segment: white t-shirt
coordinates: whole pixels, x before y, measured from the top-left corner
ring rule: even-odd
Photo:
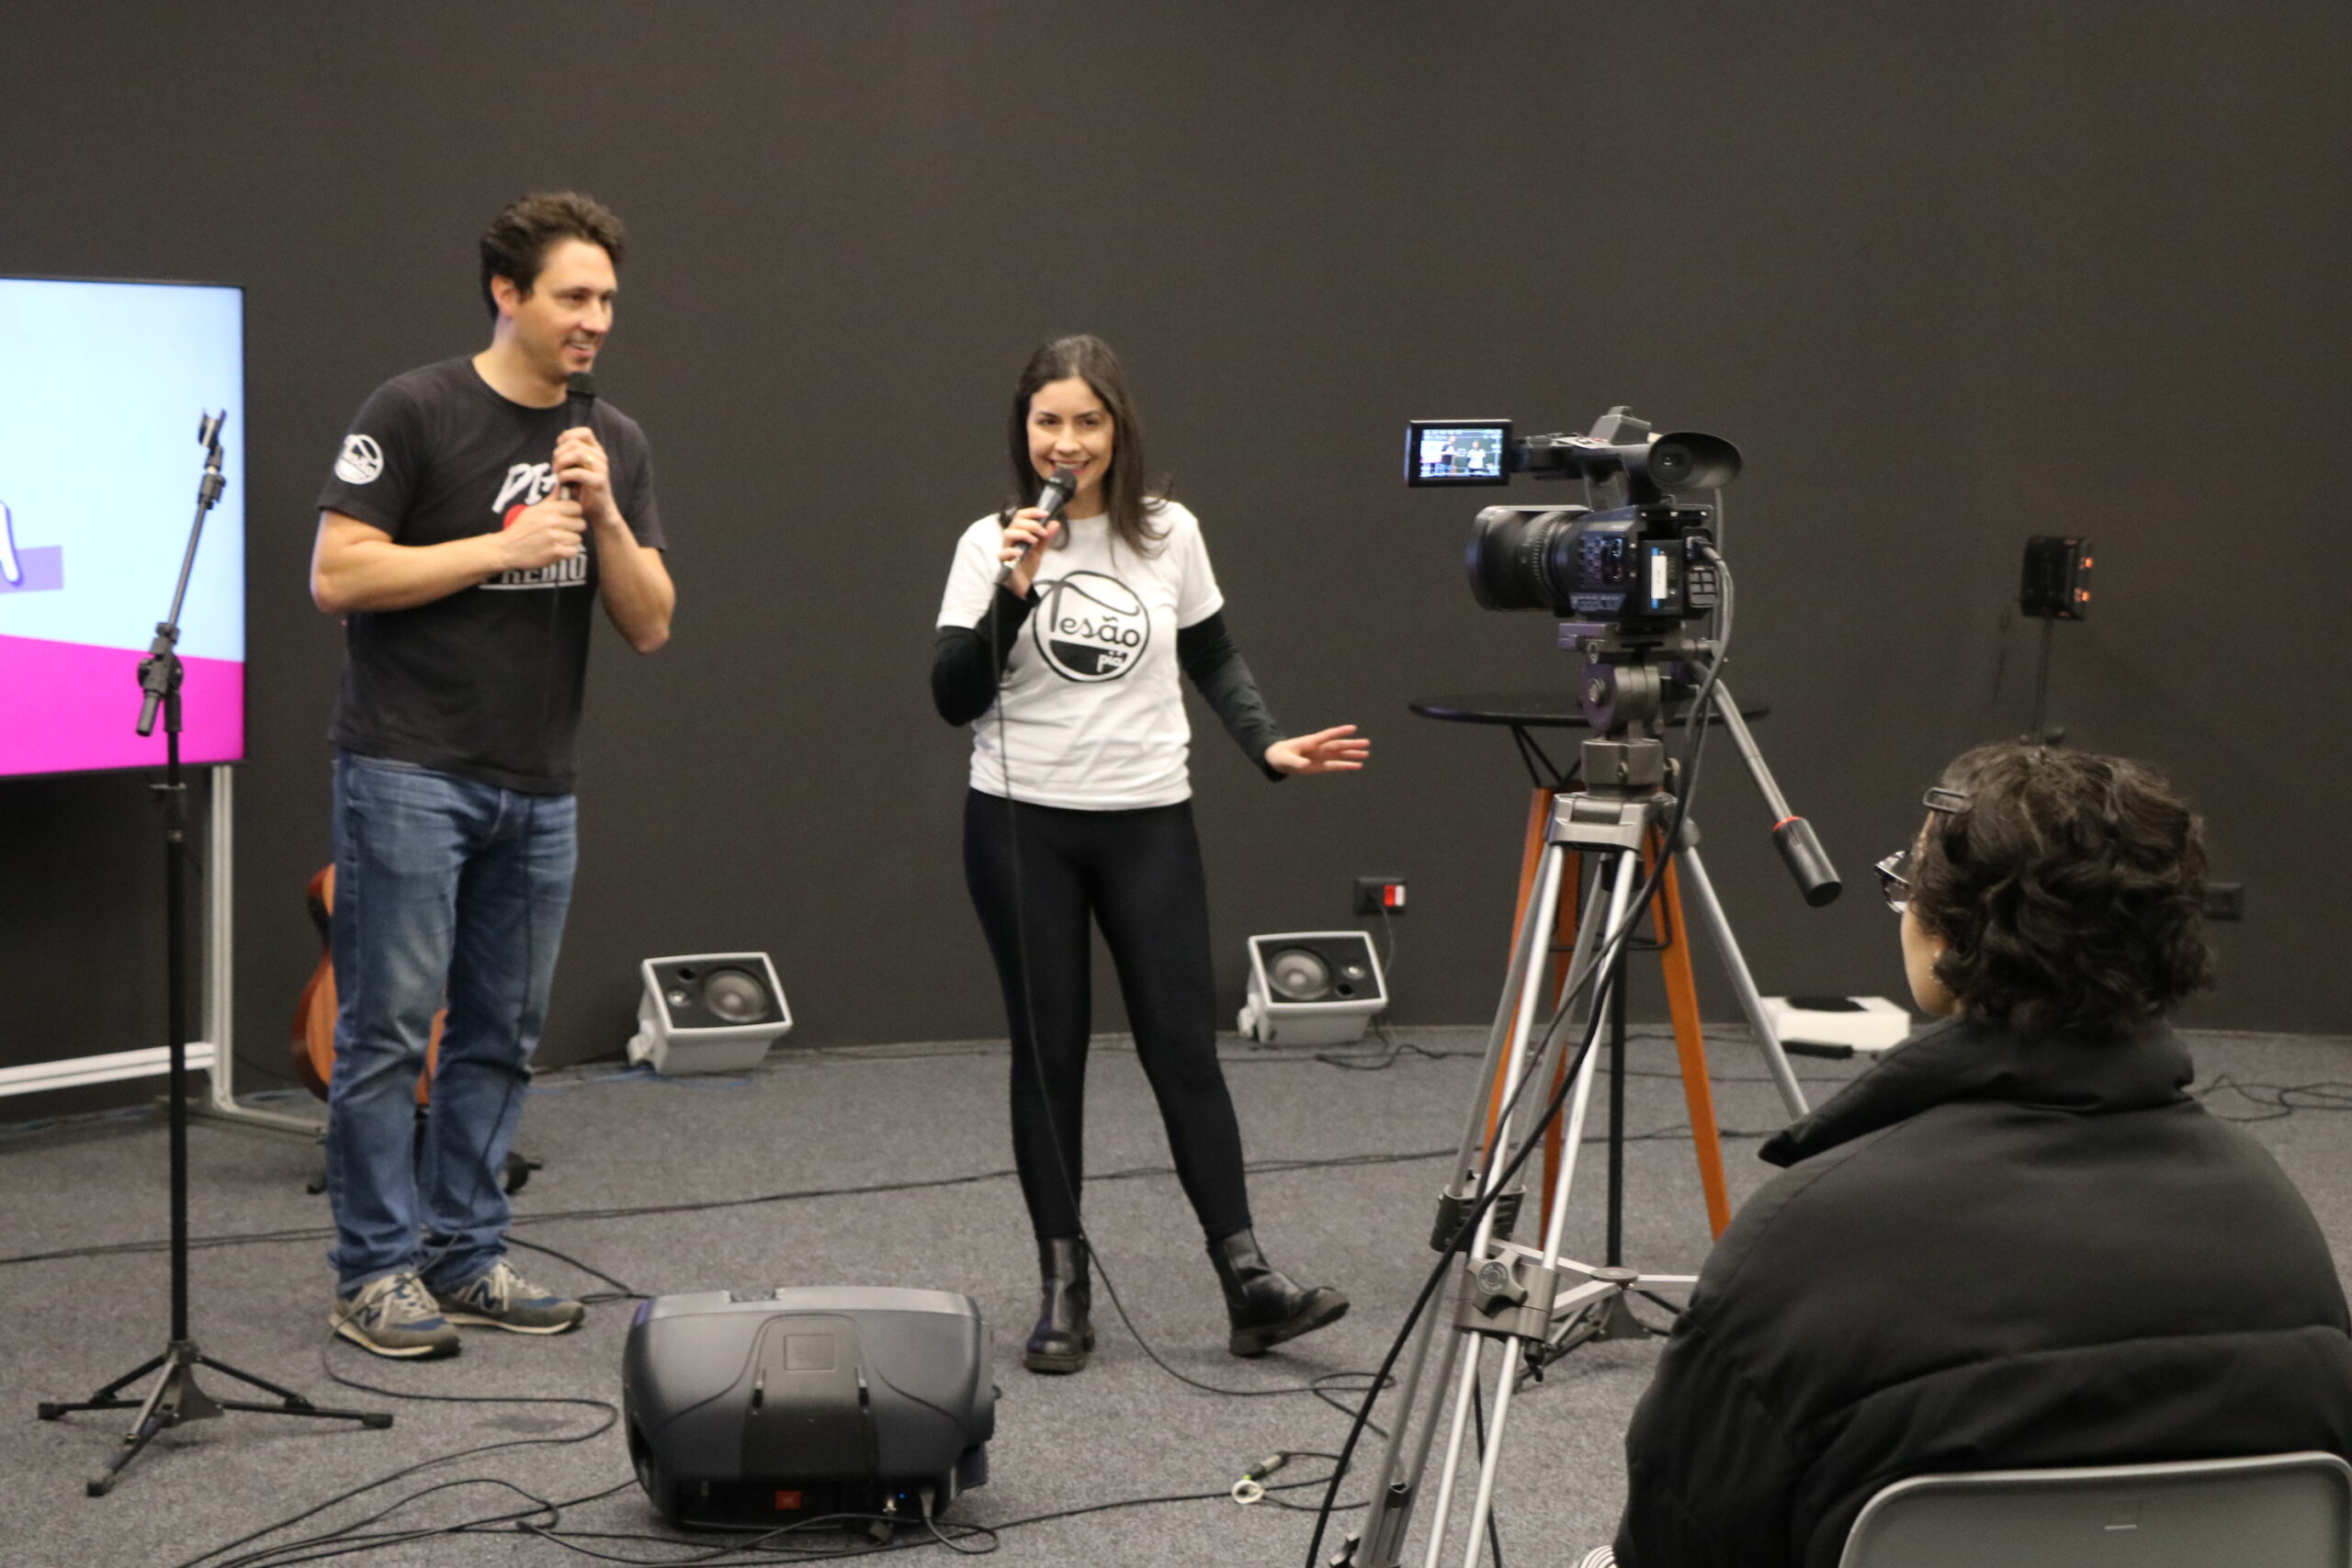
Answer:
[[[1175,633],[1216,615],[1223,604],[1196,518],[1182,505],[1169,501],[1149,513],[1150,524],[1165,533],[1147,556],[1114,542],[1106,517],[1070,520],[1062,547],[1048,550],[1035,578],[1038,601],[1016,636],[999,699],[973,726],[972,788],[1030,804],[1082,809],[1122,809],[1170,805],[1189,798],[1189,725],[1182,694]],[[959,540],[937,621],[942,627],[979,626],[995,594],[1002,529],[994,513],[972,523]]]

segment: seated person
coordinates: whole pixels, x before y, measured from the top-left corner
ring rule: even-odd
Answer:
[[[2210,979],[2200,920],[2206,862],[2199,822],[2154,772],[2130,761],[2010,743],[1969,751],[1948,770],[1913,848],[1881,863],[1915,999],[1944,1017],[1762,1147],[1762,1158],[1787,1168],[1744,1205],[1711,1255],[1627,1433],[1629,1501],[1613,1551],[1623,1568],[1833,1568],[1862,1505],[1886,1483],[1921,1473],[2185,1460],[2316,1449],[2352,1456],[2352,1349],[2345,1299],[2326,1242],[2300,1193],[2260,1145],[2187,1096],[2192,1061],[2164,1015]]]

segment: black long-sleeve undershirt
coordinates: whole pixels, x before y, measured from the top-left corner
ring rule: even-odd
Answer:
[[[996,699],[1000,682],[1021,628],[1038,599],[1034,588],[1025,598],[999,584],[986,614],[973,627],[942,626],[937,631],[932,681],[935,706],[945,723],[960,727],[977,721]]]
[[[1176,646],[1180,666],[1247,757],[1271,779],[1278,782],[1287,775],[1264,762],[1265,750],[1284,736],[1267,707],[1253,675],[1226,626],[1221,609],[1193,626],[1179,629]]]
[[[960,727],[978,720],[997,698],[1000,682],[1018,635],[1037,600],[1035,590],[1024,599],[1001,585],[981,621],[974,627],[940,627],[936,638],[932,680],[935,705],[944,722]],[[1274,781],[1286,776],[1264,762],[1265,749],[1283,738],[1219,612],[1177,632],[1178,664],[1249,759]]]

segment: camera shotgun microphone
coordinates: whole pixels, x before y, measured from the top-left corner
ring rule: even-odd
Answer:
[[[596,395],[594,377],[587,372],[573,372],[566,378],[565,429],[591,425]],[[566,482],[559,490],[562,499],[577,501],[577,484]]]
[[[1066,467],[1057,467],[1045,482],[1035,503],[1050,521],[1057,521],[1077,489],[1077,473]],[[1005,586],[1014,570],[1030,554],[1027,547],[1002,565],[996,580],[998,587]]]

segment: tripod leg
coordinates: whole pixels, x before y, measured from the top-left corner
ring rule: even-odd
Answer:
[[[1712,1235],[1720,1237],[1730,1218],[1730,1202],[1701,1021],[1677,866],[1669,856],[1660,891],[1669,932],[1659,953],[1672,1018],[1680,1073]]]
[[[1495,1025],[1496,1030],[1512,1029],[1511,1043],[1515,1045],[1521,1032],[1516,1021],[1522,1014],[1523,975],[1521,966],[1532,932],[1541,925],[1548,925],[1553,916],[1538,920],[1539,908],[1544,901],[1544,875],[1549,861],[1548,830],[1557,794],[1541,785],[1533,791],[1523,842],[1523,855],[1516,903],[1510,964]],[[1500,1074],[1490,1070],[1487,1131],[1490,1139],[1504,1101],[1504,1085]],[[1557,889],[1552,892],[1552,907],[1556,909]]]
[[[141,1406],[119,1448],[107,1460],[100,1474],[86,1483],[85,1494],[95,1497],[110,1492],[123,1470],[141,1452],[160,1429],[190,1421],[216,1417],[223,1411],[195,1382],[193,1372],[199,1356],[192,1343],[175,1339],[162,1359],[162,1373]]]
[[[1483,1125],[1483,1140],[1490,1155],[1505,1145],[1501,1124],[1506,1108],[1514,1104],[1527,1046],[1533,1033],[1565,874],[1567,851],[1547,845],[1538,863],[1532,898],[1522,909],[1502,1007],[1498,1009],[1496,1025],[1506,1043],[1502,1070],[1493,1075]]]
[[[1463,1568],[1476,1568],[1487,1544],[1484,1538],[1493,1504],[1495,1485],[1503,1450],[1504,1431],[1512,1397],[1518,1385],[1523,1348],[1516,1338],[1506,1343],[1483,1450],[1477,1487],[1467,1528]]]
[[[1552,1001],[1556,1011],[1570,975],[1580,975],[1589,963],[1602,924],[1606,888],[1597,874],[1583,893],[1583,912],[1577,924],[1570,958],[1553,986]],[[1545,1164],[1544,1224],[1548,1226],[1552,1212],[1552,1179],[1562,1165],[1566,1146],[1563,1125],[1556,1118],[1545,1133]],[[1549,1094],[1557,1096],[1568,1067],[1569,1054],[1563,1050],[1555,1059]],[[1582,882],[1582,856],[1575,863]],[[1584,1016],[1590,1016],[1589,998]]]
[[[108,1495],[119,1480],[121,1472],[144,1449],[163,1425],[151,1412],[142,1411],[141,1418],[124,1438],[122,1446],[107,1457],[99,1474],[85,1482],[85,1495],[95,1497]]]
[[[1685,843],[1677,852],[1680,870],[1688,878],[1697,907],[1732,983],[1758,1045],[1792,1120],[1806,1115],[1809,1106],[1763,1006],[1761,996],[1739,950],[1738,944],[1693,841]]]
[[[199,1354],[196,1359],[198,1363],[253,1387],[276,1395],[288,1406],[309,1407],[311,1403],[306,1396],[207,1356]]]
[[[391,1414],[318,1407],[304,1395],[208,1356],[198,1354],[197,1363],[254,1388],[277,1396],[280,1404],[272,1404],[251,1401],[220,1400],[216,1402],[224,1409],[356,1421],[372,1429],[389,1428],[394,1422]]]
[[[54,1421],[66,1414],[79,1411],[132,1407],[132,1402],[119,1397],[120,1391],[164,1365],[171,1354],[168,1350],[155,1356],[99,1389],[85,1402],[40,1402],[38,1408],[39,1419]]]
[[[1442,1318],[1433,1311],[1419,1324],[1405,1379],[1399,1388],[1392,1433],[1385,1443],[1363,1526],[1350,1538],[1340,1560],[1360,1568],[1391,1568],[1396,1560],[1393,1549],[1408,1525],[1414,1489],[1425,1469],[1428,1448],[1436,1425],[1434,1417],[1423,1421],[1418,1450],[1407,1469],[1409,1480],[1396,1481],[1400,1452],[1418,1402],[1430,1348]],[[1448,1334],[1433,1385],[1442,1388],[1450,1379],[1458,1336]],[[1442,1305],[1446,1294],[1441,1292],[1435,1301]],[[1367,1391],[1366,1399],[1374,1397],[1377,1391]]]
[[[1534,1005],[1533,989],[1548,930],[1555,915],[1562,851],[1548,848],[1538,862],[1532,901],[1520,916],[1508,975],[1490,1032],[1477,1094],[1474,1098],[1453,1174],[1473,1173],[1491,1140],[1495,1119],[1515,1088],[1520,1055],[1525,1042],[1525,1022]]]
[[[1446,1447],[1436,1500],[1432,1510],[1423,1568],[1434,1568],[1442,1551],[1466,1438],[1473,1416],[1473,1391],[1483,1371],[1485,1339],[1475,1336],[1464,1336],[1469,1341],[1469,1352],[1463,1359],[1454,1393]]]
[[[1578,985],[1591,964],[1611,953],[1610,966],[1589,994],[1584,1016],[1596,1018],[1623,973],[1623,934],[1630,920],[1632,900],[1638,879],[1638,854],[1627,850],[1618,853],[1615,874],[1608,886],[1606,924],[1588,919],[1581,928],[1569,985]],[[1521,1340],[1506,1339],[1474,1498],[1465,1568],[1473,1568],[1484,1546],[1482,1536],[1491,1507],[1511,1396],[1525,1354]],[[1438,1502],[1431,1519],[1426,1565],[1434,1568],[1442,1554],[1466,1434],[1474,1418],[1471,1393],[1482,1371],[1484,1337],[1464,1332],[1473,1342],[1456,1393]],[[1588,1051],[1577,1066],[1564,1157],[1551,1178],[1549,1217],[1544,1227],[1544,1267],[1555,1266],[1583,1125],[1599,1062],[1598,1051]],[[1564,1030],[1560,1048],[1564,1057],[1572,1050]],[[1485,1256],[1484,1234],[1475,1258]],[[1601,891],[1597,878],[1592,892],[1596,898]]]
[[[1620,853],[1607,892],[1605,924],[1588,920],[1587,929],[1595,938],[1589,947],[1583,935],[1579,935],[1577,973],[1606,952],[1613,953],[1608,967],[1590,990],[1580,1016],[1589,1022],[1605,1013],[1623,976],[1624,943],[1615,940],[1627,923],[1633,893],[1639,877],[1633,853]],[[1576,1082],[1566,1113],[1563,1156],[1552,1172],[1545,1195],[1544,1235],[1547,1267],[1555,1262],[1589,1112],[1591,1090],[1600,1057],[1598,1049],[1587,1052],[1577,1066]],[[1563,1032],[1561,1061],[1565,1066],[1575,1050]],[[1602,890],[1598,878],[1593,891],[1596,903]]]
[[[1502,1107],[1513,1102],[1528,1066],[1527,1047],[1555,922],[1567,849],[1544,844],[1534,863],[1519,921],[1510,964],[1446,1197],[1453,1204],[1486,1194],[1507,1160],[1507,1130],[1498,1125]],[[1391,1561],[1378,1554],[1385,1540],[1399,1544],[1410,1526],[1409,1512],[1419,1489],[1439,1416],[1433,1411],[1425,1420],[1409,1470],[1399,1475],[1420,1392],[1419,1379],[1430,1337],[1442,1332],[1450,1337],[1431,1386],[1443,1388],[1455,1360],[1453,1303],[1459,1288],[1434,1295],[1431,1315],[1425,1319],[1375,1477],[1371,1510],[1357,1542],[1362,1551],[1349,1560],[1368,1568]],[[1489,1205],[1470,1242],[1470,1255],[1481,1255],[1494,1232],[1495,1210]],[[1457,1460],[1462,1420],[1457,1414],[1448,1459],[1446,1492]],[[1466,1412],[1471,1382],[1461,1382],[1454,1402]]]

